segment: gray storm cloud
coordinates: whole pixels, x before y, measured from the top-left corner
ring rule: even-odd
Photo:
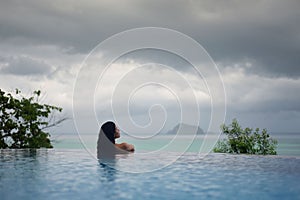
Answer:
[[[32,76],[40,75],[44,75],[49,73],[52,71],[52,67],[48,64],[42,60],[40,60],[25,56],[20,56],[22,57],[17,57],[3,58],[2,61],[2,66],[0,69],[1,72],[4,73],[16,75],[34,75]]]
[[[122,5],[116,1],[61,1],[37,1],[31,0],[26,2],[14,1],[7,1],[1,2],[0,24],[0,37],[4,40],[13,40],[17,38],[25,43],[30,43],[54,44],[70,50],[68,52],[89,52],[95,45],[113,34],[132,28],[147,26],[160,26],[175,29],[191,36],[204,46],[216,61],[231,63],[249,60],[256,64],[247,72],[266,75],[299,77],[300,73],[299,61],[300,45],[299,37],[300,33],[299,22],[300,16],[299,12],[300,4],[298,0],[278,1],[246,1],[238,2],[233,0],[224,2],[214,1],[122,1]]]
[[[251,124],[263,125],[263,121],[269,127],[276,131],[290,130],[296,132],[299,128],[300,108],[299,104],[300,80],[300,25],[300,2],[296,0],[237,1],[233,0],[225,1],[181,1],[177,0],[155,1],[92,1],[59,0],[48,1],[26,0],[28,1],[6,0],[0,2],[0,84],[5,90],[10,90],[16,87],[37,89],[36,87],[47,90],[48,96],[56,96],[51,101],[71,110],[73,85],[82,60],[96,45],[114,34],[133,28],[152,26],[170,28],[181,32],[193,38],[205,48],[217,64],[223,77],[226,89],[228,109],[227,115],[228,119],[235,117],[249,120]],[[132,60],[138,63],[154,62],[167,65],[189,76],[191,81],[196,78],[188,63],[169,53],[147,50],[133,53],[127,56],[127,60]],[[140,102],[137,114],[141,115],[143,109]]]

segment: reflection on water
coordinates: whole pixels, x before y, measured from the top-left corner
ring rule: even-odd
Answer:
[[[117,172],[116,167],[117,162],[116,155],[110,155],[110,157],[100,158],[99,157],[98,162],[100,167],[98,171],[100,173],[99,176],[103,182],[103,180],[103,178],[105,182],[112,182],[116,179],[115,178]]]
[[[97,170],[97,175],[99,183],[101,186],[101,190],[107,192],[101,194],[99,197],[99,199],[111,199],[111,196],[115,196],[116,195],[116,191],[115,189],[117,184],[116,181],[117,176],[116,178],[118,172],[114,167],[116,163],[116,160],[113,159],[108,162],[110,163],[108,166],[107,162],[109,161],[98,161],[99,163],[99,167]]]

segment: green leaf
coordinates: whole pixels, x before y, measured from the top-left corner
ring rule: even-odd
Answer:
[[[259,128],[256,128],[254,132],[252,128],[242,129],[237,120],[233,119],[232,123],[228,126],[223,123],[220,127],[222,131],[228,137],[222,141],[218,141],[213,150],[214,152],[229,153],[235,153],[240,154],[238,153],[249,154],[259,154],[266,155],[268,154],[275,155],[277,154],[276,150],[278,142],[270,137],[270,136],[264,128],[260,134],[259,132]]]

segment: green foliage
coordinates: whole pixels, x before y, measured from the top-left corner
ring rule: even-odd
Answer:
[[[271,138],[266,129],[263,129],[260,134],[257,127],[253,132],[253,129],[249,128],[242,129],[235,118],[230,125],[226,126],[225,124],[221,125],[221,129],[223,133],[227,136],[227,139],[219,140],[213,150],[215,152],[222,153],[253,154],[272,155],[276,155],[277,141]]]
[[[10,93],[6,94],[0,88],[0,148],[39,148],[43,147],[48,148],[52,148],[52,146],[49,138],[50,134],[44,131],[44,129],[58,124],[64,120],[52,122],[51,117],[53,120],[53,113],[56,111],[61,112],[62,108],[50,105],[44,104],[39,104],[39,98],[41,94],[39,90],[33,92],[32,96],[28,98],[21,96],[20,90],[16,89],[15,93],[17,97],[13,97]]]

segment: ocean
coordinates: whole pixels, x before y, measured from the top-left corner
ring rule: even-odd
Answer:
[[[205,139],[205,136],[201,135],[195,137],[187,135],[185,136],[179,136],[174,141],[174,135],[156,135],[158,136],[147,138],[134,138],[126,136],[121,136],[121,138],[115,141],[118,143],[127,142],[132,144],[135,146],[136,152],[142,152],[155,151],[168,147],[167,151],[176,152],[188,152],[201,153],[200,149],[204,139]],[[56,135],[52,137],[53,144],[55,149],[86,149],[92,153],[96,152],[96,146],[98,134],[81,134],[80,136],[77,134],[68,134]],[[300,156],[300,134],[295,133],[283,134],[275,134],[270,136],[278,141],[277,152],[278,155],[291,156]],[[216,137],[212,137],[207,139],[212,142],[216,142]],[[175,144],[170,145],[171,141]]]

